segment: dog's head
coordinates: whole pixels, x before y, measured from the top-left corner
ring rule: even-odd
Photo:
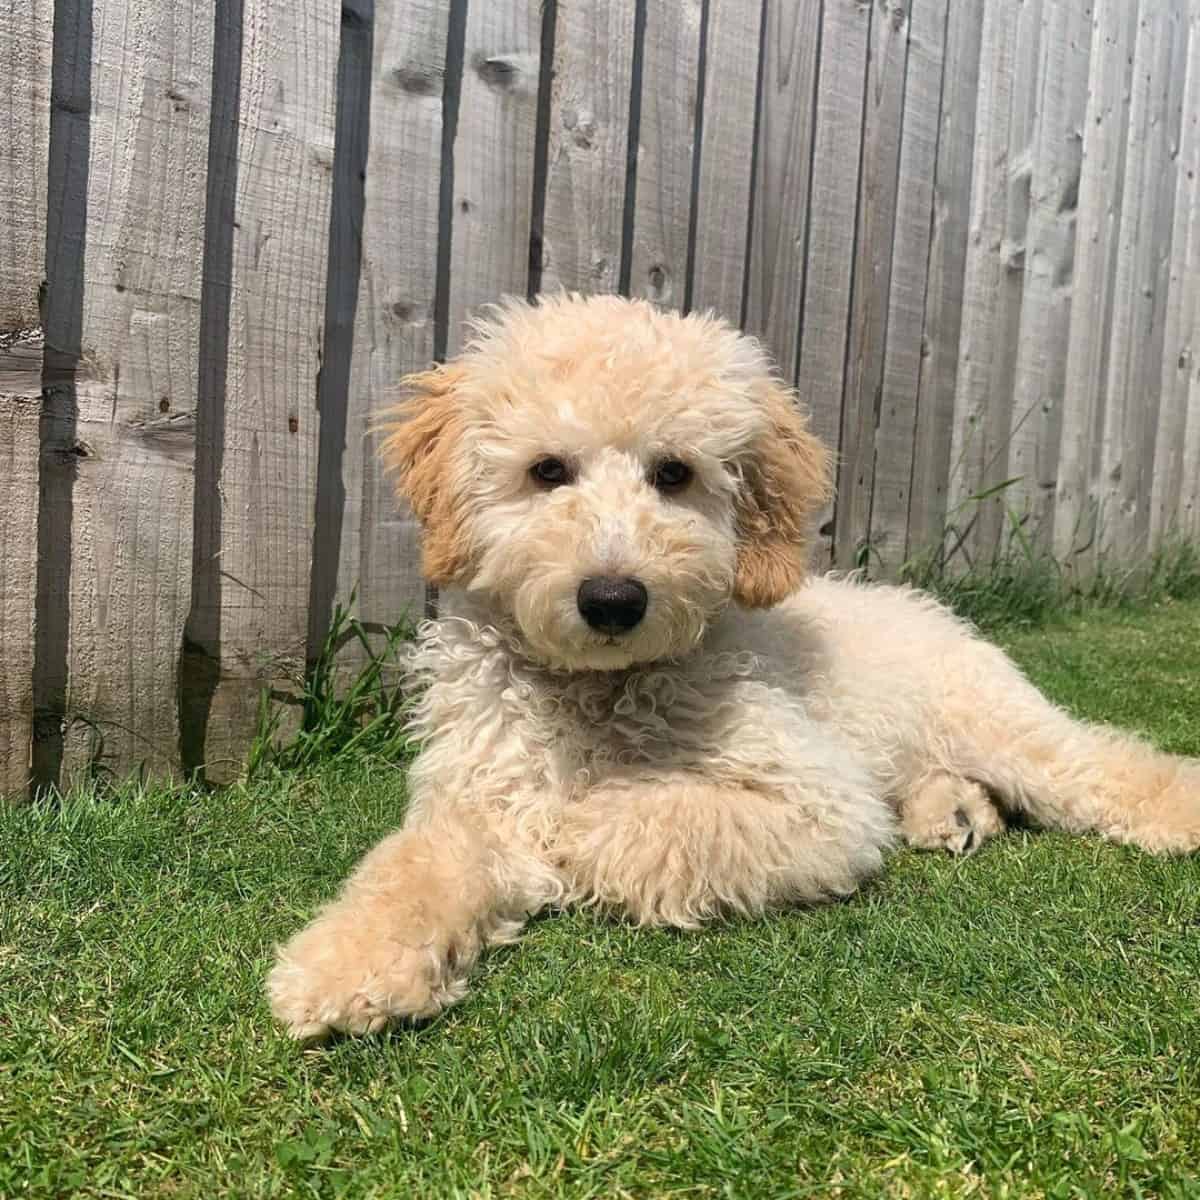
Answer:
[[[808,520],[828,493],[828,455],[809,430],[793,393],[773,376],[760,345],[715,318],[672,314],[617,297],[558,297],[533,306],[508,302],[477,327],[476,336],[458,360],[407,380],[411,395],[387,424],[383,455],[424,528],[424,571],[431,582],[474,590],[515,624],[532,658],[567,669],[611,669],[683,655],[699,643],[709,622],[733,601],[750,608],[774,605],[798,587],[804,577]]]

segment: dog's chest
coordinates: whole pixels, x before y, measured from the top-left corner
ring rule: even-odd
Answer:
[[[511,719],[526,726],[530,740],[543,747],[551,781],[568,785],[571,778],[602,779],[607,770],[639,764],[679,768],[700,767],[713,756],[743,709],[749,666],[733,662],[696,664],[688,668],[673,666],[617,673],[545,674],[531,678],[516,697]]]

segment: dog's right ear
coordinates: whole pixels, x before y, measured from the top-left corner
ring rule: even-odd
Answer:
[[[387,468],[395,473],[397,495],[408,502],[423,526],[422,571],[429,582],[441,586],[461,582],[470,571],[470,550],[465,508],[462,501],[456,452],[461,444],[464,420],[456,392],[465,372],[456,365],[440,365],[401,381],[410,397],[385,415],[380,427],[387,434],[379,450]]]

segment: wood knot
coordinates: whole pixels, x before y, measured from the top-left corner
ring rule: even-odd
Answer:
[[[508,90],[515,84],[518,73],[516,65],[509,59],[502,56],[493,56],[477,55],[473,63],[474,68],[479,76],[488,86],[497,90]]]
[[[411,95],[435,95],[441,90],[441,77],[439,71],[425,64],[411,63],[394,67],[390,73],[391,81],[404,92]]]

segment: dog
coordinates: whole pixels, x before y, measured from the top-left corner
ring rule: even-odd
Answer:
[[[1003,653],[919,590],[807,575],[809,520],[830,495],[830,457],[757,342],[710,315],[682,316],[623,298],[559,296],[497,306],[456,361],[408,379],[409,398],[390,418],[381,452],[423,528],[423,571],[441,594],[443,616],[422,626],[409,665],[421,688],[414,722],[422,747],[409,776],[410,804],[401,828],[368,853],[335,900],[279,951],[267,984],[272,1011],[295,1038],[379,1031],[395,1021],[428,1019],[463,998],[471,969],[486,946],[513,940],[528,917],[545,906],[597,905],[641,924],[693,928],[710,919],[846,897],[878,871],[895,843],[970,854],[1014,817],[1043,828],[1088,833],[1168,854],[1200,847],[1200,762],[1167,756],[1127,734],[1077,721],[1042,697]]]

